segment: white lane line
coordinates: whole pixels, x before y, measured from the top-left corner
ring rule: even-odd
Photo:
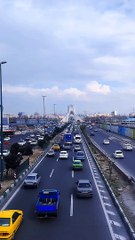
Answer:
[[[103,199],[109,200],[108,199],[110,198],[102,195],[101,195]]]
[[[121,227],[121,224],[119,222],[113,221],[110,220],[110,222],[111,224],[116,226]]]
[[[56,161],[57,163],[59,160],[59,158],[57,158]]]
[[[105,206],[113,207],[112,206],[110,203],[104,203]]]
[[[113,215],[113,216],[116,215],[113,211],[106,210],[108,214]]]
[[[95,176],[95,179],[99,179],[99,176]]]
[[[72,178],[74,178],[74,170],[72,170]]]
[[[53,168],[49,176],[51,178],[54,172],[54,170]]]
[[[70,216],[73,216],[73,194],[71,194],[70,209]]]
[[[99,180],[97,180],[97,183],[99,184],[103,183]]]
[[[103,188],[104,188],[104,186],[99,184],[98,183],[98,187]]]
[[[106,193],[106,191],[104,190],[99,189],[100,192],[102,193]]]
[[[125,238],[125,237],[121,235],[115,234],[115,238],[119,240],[127,240],[127,238]]]

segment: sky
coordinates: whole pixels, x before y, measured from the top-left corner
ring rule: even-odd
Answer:
[[[79,114],[110,113],[115,110],[119,114],[128,114],[134,111],[135,105],[135,0],[129,0],[48,0],[0,0],[0,62],[6,61],[6,64],[1,64],[3,93],[3,105],[4,113],[15,114],[22,111],[26,114],[33,114],[37,112],[42,115],[44,110],[43,103],[43,96],[45,96],[45,110],[46,114],[54,113],[54,105],[56,113],[61,114],[65,114],[69,105],[73,105]]]

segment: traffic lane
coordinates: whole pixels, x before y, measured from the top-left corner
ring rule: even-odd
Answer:
[[[64,235],[64,239],[73,239],[77,236],[79,240],[82,240],[82,236],[84,236],[83,240],[84,239],[89,239],[89,235],[88,232],[93,232],[93,222],[87,226],[86,225],[84,220],[82,225],[82,214],[75,219],[77,220],[73,220],[71,225],[70,209],[71,201],[71,194],[73,193],[73,189],[75,185],[74,179],[71,178],[71,171],[70,169],[71,165],[71,161],[65,160],[59,160],[53,176],[49,179],[49,172],[50,168],[49,168],[50,162],[43,161],[41,165],[37,170],[42,175],[42,179],[40,189],[44,188],[45,186],[50,188],[55,187],[59,189],[61,193],[60,206],[58,217],[57,219],[42,221],[36,219],[34,212],[35,206],[37,199],[39,189],[26,189],[22,189],[18,194],[12,203],[7,207],[12,208],[18,208],[24,210],[24,221],[22,226],[19,230],[17,234],[16,239],[26,239],[26,237],[29,239],[41,238],[45,235],[49,236],[49,239],[53,240],[56,235],[59,239],[63,239],[63,233]],[[99,235],[99,233],[95,231],[93,235],[94,235],[95,239],[110,239],[108,230],[103,227],[100,229],[99,228],[100,223],[95,223],[95,230],[97,226],[97,228],[101,231]],[[87,206],[95,210],[93,214],[99,218],[99,213],[97,211],[97,205],[100,204],[95,201],[91,201],[91,205]],[[89,178],[87,173],[91,174],[86,166],[85,171],[80,172],[81,178]],[[84,212],[88,213],[88,208],[85,209],[81,208]],[[106,226],[106,221],[104,218],[104,226]],[[91,209],[90,210],[90,216],[91,218]],[[71,217],[74,219],[74,215]],[[51,231],[53,226],[53,232]],[[86,214],[85,218],[88,216]],[[78,218],[79,217],[80,221],[79,222]],[[65,236],[66,231],[67,235]],[[100,235],[100,238],[97,236]],[[34,231],[31,230],[34,229]]]
[[[77,233],[77,234],[74,236],[80,239],[85,239],[89,240],[90,237],[90,239],[103,240],[107,240],[112,239],[107,223],[105,219],[105,215],[104,214],[96,192],[95,190],[94,193],[93,198],[86,198],[84,199],[80,198],[76,198],[74,195],[74,219],[72,220],[75,228],[76,229],[75,233]],[[78,229],[83,229],[83,231],[80,231],[78,235],[77,228]]]
[[[8,207],[8,209],[14,208],[18,208],[23,210],[24,212],[24,219],[23,226],[19,231],[17,236],[16,239],[27,239],[25,238],[32,239],[42,239],[43,236],[47,234],[47,231],[41,223],[41,221],[37,220],[35,215],[34,212],[35,206],[37,199],[39,189],[21,189],[21,190],[17,195],[16,197],[11,203]],[[63,185],[65,185],[63,179],[65,178],[66,180],[66,174],[63,175],[63,176],[53,174],[55,175],[50,179],[49,177],[45,179],[46,175],[44,171],[43,164],[42,165],[42,174],[41,174],[43,178],[41,184],[40,189],[42,189],[46,187],[59,189],[62,196],[61,199],[59,215],[59,220],[58,224],[62,225],[63,221],[63,216],[69,216],[70,210],[70,196],[69,192],[67,188],[64,188],[65,191],[63,191]],[[65,169],[65,159],[63,163],[62,161],[59,165],[63,165]],[[52,240],[56,236],[56,232],[52,236]],[[48,228],[48,234],[50,235],[50,228]],[[32,229],[34,229],[35,230],[34,235]],[[45,180],[45,184],[44,186],[43,180]],[[36,232],[36,230],[38,226],[38,230]],[[68,206],[67,208],[64,206]],[[61,231],[61,226],[60,229]],[[48,238],[51,239],[50,237]]]
[[[135,149],[134,149],[131,151],[124,151],[122,147],[122,142],[121,142],[116,139],[115,138],[110,140],[110,144],[108,145],[103,144],[102,140],[100,139],[104,139],[102,133],[101,131],[101,134],[96,135],[95,139],[93,136],[93,138],[104,151],[112,158],[114,162],[118,163],[119,166],[123,168],[129,172],[129,174],[135,178],[135,160],[134,162],[135,156]],[[113,154],[115,151],[116,150],[122,150],[124,154],[124,158],[122,159],[118,159],[114,158]]]

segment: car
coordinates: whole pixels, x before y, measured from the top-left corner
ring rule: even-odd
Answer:
[[[20,210],[2,210],[4,211],[0,211],[0,239],[7,240],[5,239],[10,240],[14,239],[15,234],[19,227],[23,219],[23,212]]]
[[[9,155],[10,153],[11,152],[7,149],[3,149],[3,156],[5,156],[5,157]],[[0,151],[0,155],[1,157],[1,153]]]
[[[77,151],[75,155],[74,159],[78,160],[82,160],[80,161],[85,160],[85,156],[84,151]]]
[[[80,151],[81,150],[81,146],[78,144],[74,146],[74,151]]]
[[[83,165],[81,160],[73,160],[72,167],[73,170],[82,170],[83,169]]]
[[[33,139],[29,140],[31,145],[34,146],[35,146],[39,143],[38,142],[36,139]]]
[[[47,156],[50,157],[55,155],[55,151],[51,148],[47,153]]]
[[[67,159],[68,157],[68,152],[64,150],[62,150],[61,152],[60,150],[59,159]]]
[[[109,139],[104,139],[103,142],[103,144],[107,145],[111,143],[110,142]]]
[[[113,154],[114,157],[118,159],[123,158],[124,158],[124,155],[122,151],[120,150],[115,150],[115,152]]]
[[[60,196],[60,192],[56,189],[45,189],[40,192],[39,193],[39,194],[35,209],[36,216],[42,218],[53,217],[57,217],[59,205]]]
[[[52,147],[52,149],[58,151],[56,150],[60,150],[60,145],[58,144],[54,144]]]
[[[8,136],[4,138],[4,141],[10,141],[11,138]]]
[[[93,195],[93,191],[91,182],[87,179],[79,179],[76,183],[76,196],[79,197],[92,197]]]
[[[71,144],[70,144],[67,142],[65,142],[62,147],[64,150],[70,150],[71,148]]]
[[[123,146],[123,150],[132,151],[133,150],[133,146],[129,143],[124,143]]]
[[[22,139],[20,139],[19,143],[18,141],[19,146],[22,146],[26,144],[26,141]]]
[[[38,173],[31,173],[30,174],[29,173],[24,181],[24,182],[23,186],[26,187],[37,187],[39,184],[41,180],[41,175],[40,177]]]

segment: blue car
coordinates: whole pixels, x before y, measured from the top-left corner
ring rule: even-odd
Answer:
[[[84,151],[77,151],[75,155],[74,159],[83,161],[84,159],[85,161],[85,156]]]
[[[37,200],[35,212],[37,216],[38,217],[42,218],[53,217],[57,217],[58,209],[59,205],[60,193],[58,190],[54,189],[45,189],[40,192],[39,193],[38,202]]]

